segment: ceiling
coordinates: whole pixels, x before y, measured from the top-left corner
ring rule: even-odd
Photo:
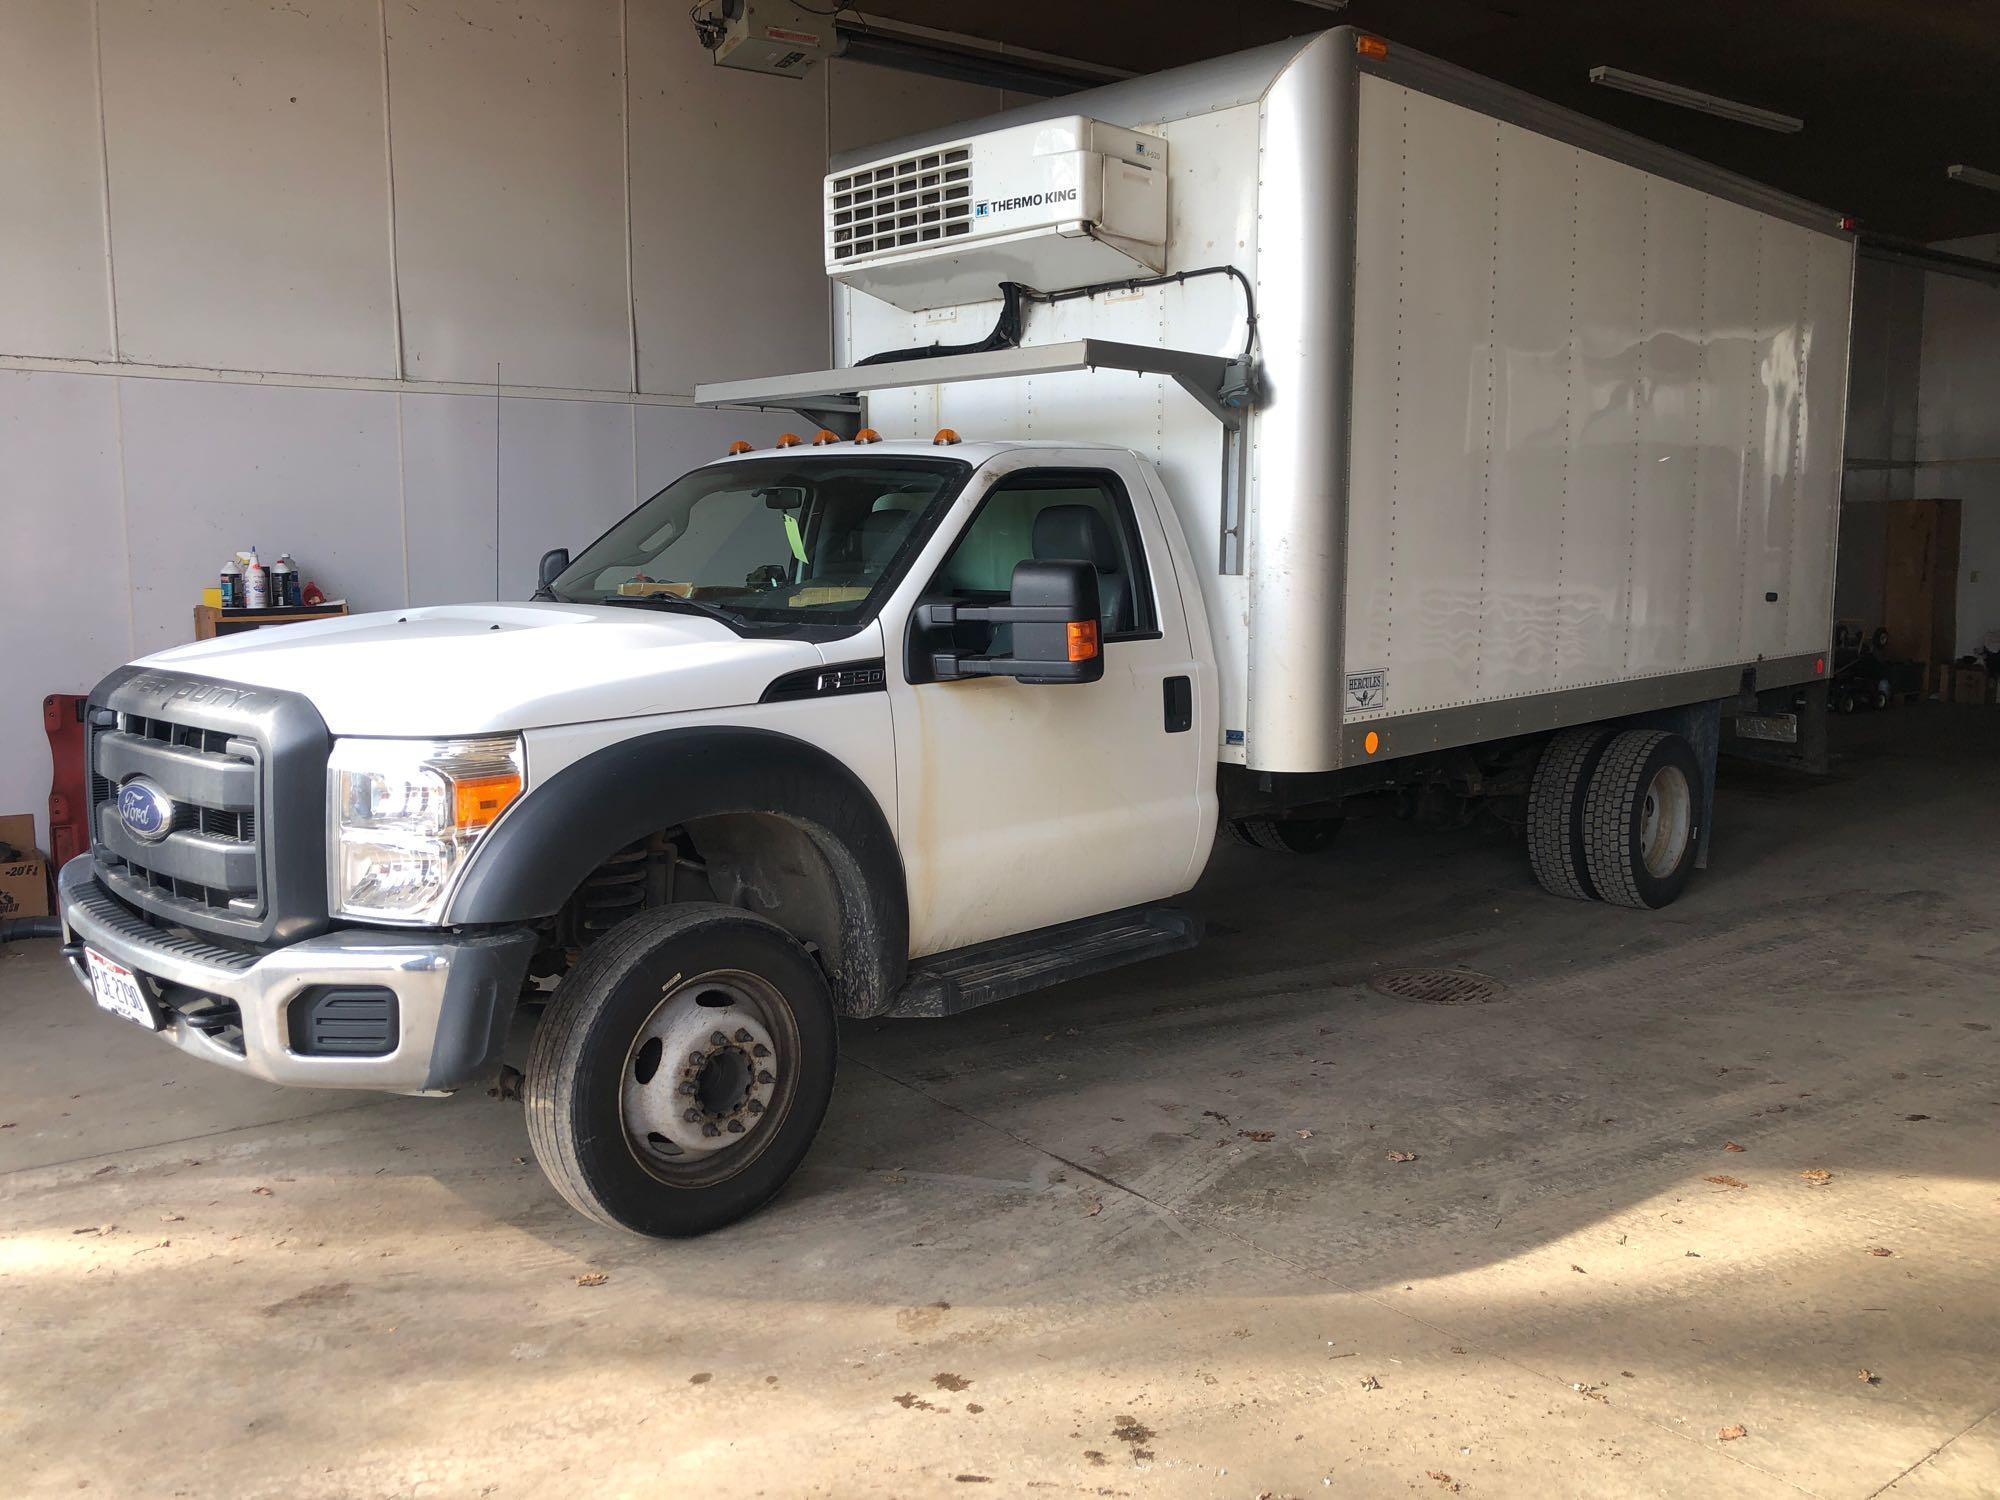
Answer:
[[[1572,0],[1359,0],[1339,11],[1290,0],[863,0],[868,14],[1115,68],[1147,73],[1336,24],[1353,24],[1859,218],[1865,230],[1931,242],[2000,230],[2000,194],[1947,180],[1946,165],[1961,162],[2000,173],[2000,0],[1682,0],[1661,4]],[[1601,63],[1804,118],[1802,133],[1783,135],[1590,85],[1586,71]]]

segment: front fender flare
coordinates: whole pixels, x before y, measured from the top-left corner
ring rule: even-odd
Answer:
[[[844,1013],[865,1017],[886,1011],[903,980],[908,950],[907,890],[899,850],[876,798],[847,765],[805,740],[766,730],[736,727],[691,727],[652,732],[610,745],[575,762],[523,796],[476,849],[449,907],[451,925],[512,924],[556,915],[585,878],[610,855],[653,832],[717,814],[765,814],[784,818],[807,833],[833,873],[841,920],[842,952],[825,956],[837,1000]]]

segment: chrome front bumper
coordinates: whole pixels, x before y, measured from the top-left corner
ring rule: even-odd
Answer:
[[[58,876],[59,904],[70,965],[87,990],[91,982],[80,944],[133,971],[168,1023],[161,1035],[191,1054],[275,1084],[412,1093],[445,1092],[475,1081],[498,1062],[536,938],[525,928],[472,937],[439,931],[341,930],[256,954],[165,932],[143,921],[99,884],[90,855],[67,862]],[[295,1049],[288,1007],[320,988],[385,987],[395,995],[397,1034],[392,1050],[371,1056],[313,1054]],[[213,1018],[233,1006],[238,1014],[234,1025],[218,1029]]]

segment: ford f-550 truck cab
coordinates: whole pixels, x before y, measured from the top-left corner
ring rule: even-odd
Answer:
[[[1200,923],[1168,904],[1201,876],[1220,825],[1274,852],[1321,848],[1354,798],[1387,795],[1418,811],[1489,805],[1523,829],[1533,872],[1553,894],[1643,909],[1674,900],[1704,855],[1720,722],[1782,737],[1825,674],[1852,248],[1829,214],[1343,29],[1020,111],[836,162],[824,199],[842,367],[701,389],[704,404],[804,412],[809,436],[736,451],[677,478],[575,556],[551,553],[532,602],[408,608],[185,645],[113,672],[88,700],[93,848],[59,878],[68,954],[100,1004],[225,1067],[279,1083],[440,1094],[492,1078],[517,1018],[535,1019],[521,1087],[536,1157],[568,1201],[604,1222],[663,1236],[726,1224],[774,1194],[806,1154],[834,1086],[837,1017],[939,1016],[1195,943]],[[986,335],[953,347],[923,342],[958,321]]]

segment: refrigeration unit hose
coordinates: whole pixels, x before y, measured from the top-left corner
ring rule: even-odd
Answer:
[[[956,345],[934,344],[907,349],[880,352],[857,361],[863,366],[906,360],[984,353],[1002,348],[1019,347],[1024,329],[1023,303],[1030,302],[1048,304],[1095,297],[1103,294],[1185,282],[1189,279],[1215,275],[1228,275],[1241,286],[1245,305],[1245,340],[1239,359],[1246,363],[1252,356],[1258,343],[1258,317],[1254,289],[1248,277],[1238,268],[1227,263],[1169,273],[1135,277],[1046,292],[1014,281],[1001,282],[1002,308],[991,331],[980,340]]]
[[[61,938],[62,926],[60,919],[52,916],[0,918],[0,944],[14,941],[51,938]]]

